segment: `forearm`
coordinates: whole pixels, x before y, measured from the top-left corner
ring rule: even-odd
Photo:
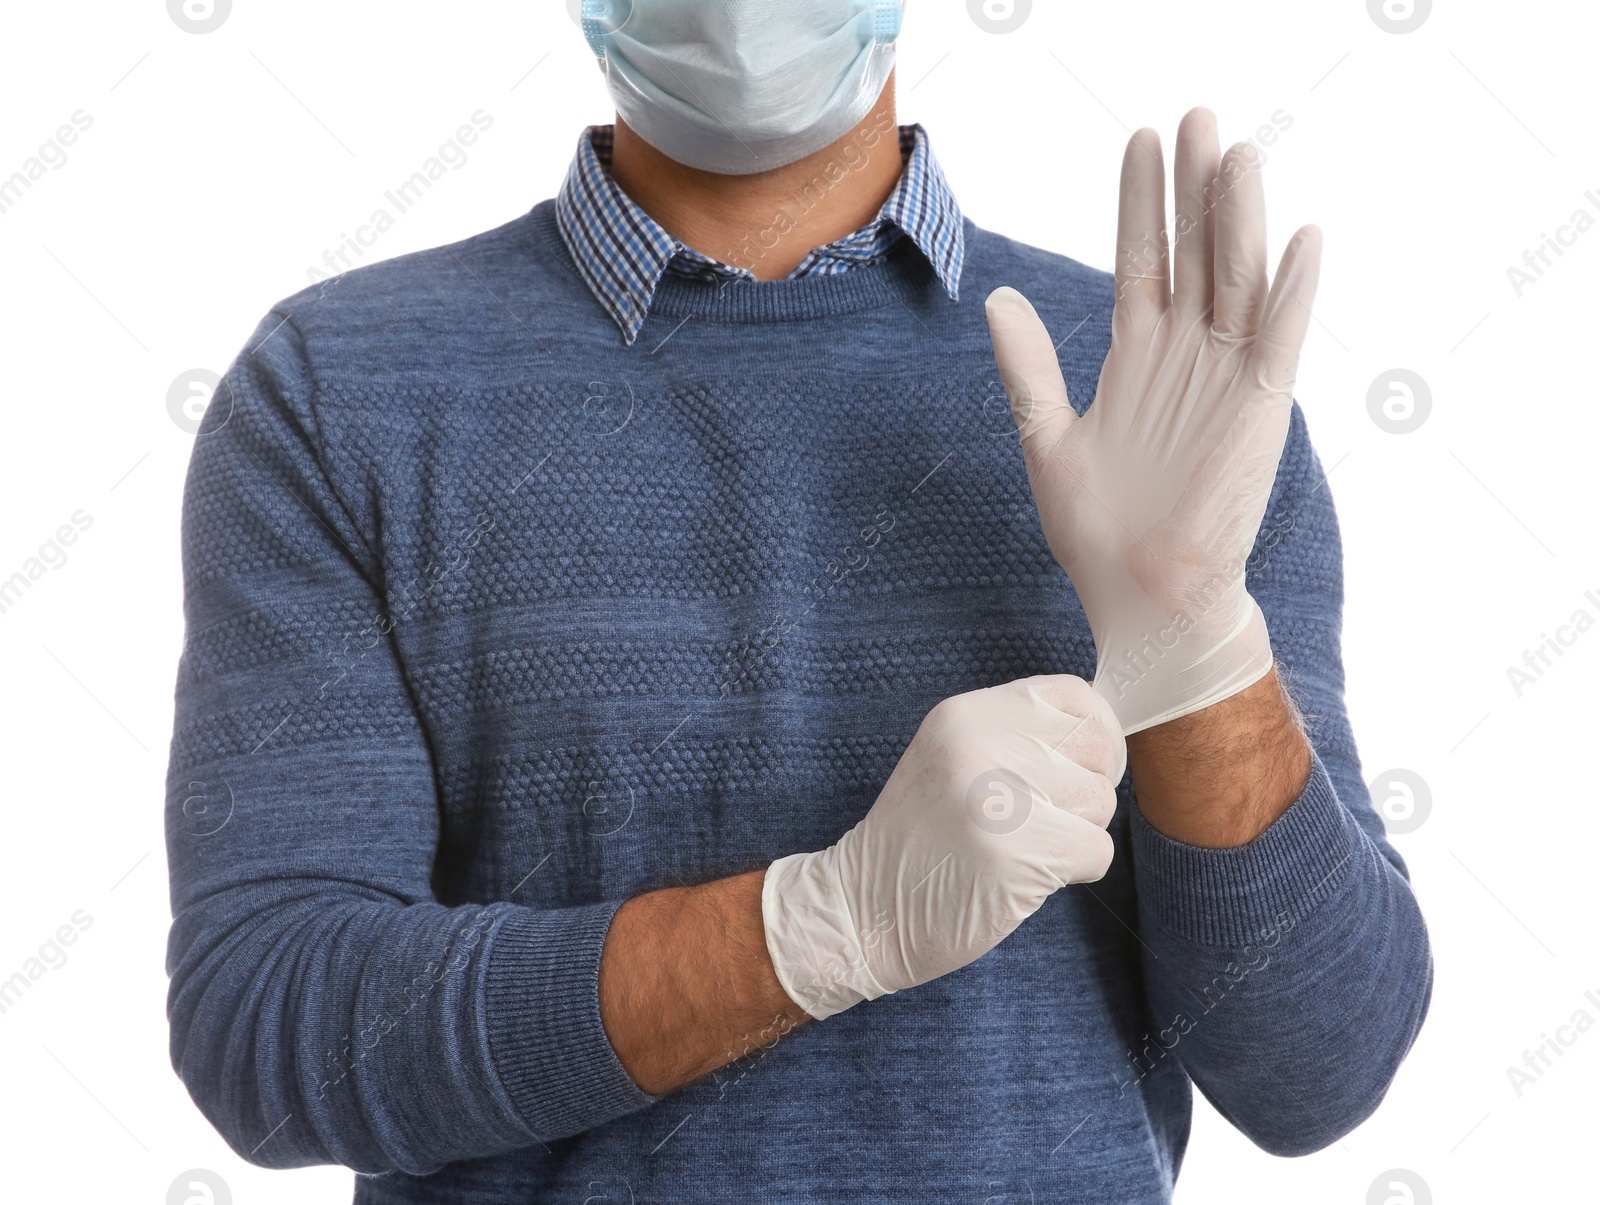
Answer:
[[[1139,814],[1135,826],[1148,997],[1161,1026],[1129,1053],[1135,1080],[1153,1071],[1171,1050],[1220,1112],[1261,1147],[1279,1155],[1305,1154],[1336,1139],[1373,1111],[1422,1023],[1432,979],[1425,929],[1408,885],[1339,802],[1326,770],[1313,757],[1295,707],[1271,672],[1248,690],[1187,717],[1135,734],[1128,742]]]
[[[1216,850],[1244,845],[1266,830],[1304,791],[1311,768],[1311,752],[1292,701],[1284,694],[1275,671],[1240,693],[1200,711],[1131,735],[1127,741],[1135,795],[1141,813],[1160,833],[1189,845]]]
[[[1431,964],[1424,922],[1408,884],[1341,804],[1322,764],[1316,761],[1306,791],[1275,824],[1248,846],[1207,850],[1171,841],[1136,815],[1132,831],[1151,1029],[1129,1052],[1129,1076],[1138,1081],[1174,1056],[1219,1111],[1257,1144],[1276,1155],[1299,1155],[1327,1146],[1375,1110],[1422,1023],[1431,989]]]
[[[807,1020],[807,1014],[782,990],[767,950],[762,913],[762,870],[691,887],[659,890],[629,900],[615,913],[602,954],[598,980],[602,1022],[623,1066],[642,1090],[659,1095],[681,1087],[779,1038]]]
[[[598,957],[607,908],[538,912],[505,904],[448,908],[432,903],[404,905],[334,881],[283,878],[258,886],[240,886],[180,905],[170,943],[172,1062],[201,1110],[240,1156],[263,1167],[294,1167],[337,1162],[365,1174],[396,1171],[423,1176],[455,1160],[485,1158],[590,1128],[650,1102],[611,1060],[598,1019],[588,1020],[594,974],[575,963]],[[196,880],[181,871],[196,864],[179,849],[180,891]],[[518,1108],[515,1116],[504,1108],[507,1094]]]

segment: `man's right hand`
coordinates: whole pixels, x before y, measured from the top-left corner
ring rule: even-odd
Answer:
[[[1078,676],[1056,675],[1028,678],[946,699],[929,712],[867,816],[831,848],[778,859],[766,871],[761,905],[767,947],[783,990],[813,1018],[824,1019],[863,1001],[924,983],[965,966],[995,947],[1062,885],[1101,879],[1114,856],[1107,828],[1116,807],[1115,789],[1127,765],[1122,729],[1109,705]]]
[[[946,699],[929,712],[867,816],[826,851],[788,856],[760,870],[698,885],[657,890],[628,900],[615,914],[603,951],[598,988],[602,1020],[620,1061],[642,1090],[663,1095],[772,1043],[809,1020],[826,1018],[856,1003],[919,984],[965,966],[996,946],[1063,884],[1098,880],[1110,866],[1114,845],[1106,832],[1126,763],[1125,742],[1110,706],[1077,676],[1038,676]]]

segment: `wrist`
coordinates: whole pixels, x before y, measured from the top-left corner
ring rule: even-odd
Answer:
[[[839,845],[821,851],[792,855],[771,863],[764,877],[761,908],[764,934],[776,978],[788,997],[809,1016],[820,1021],[860,1003],[889,993],[870,970],[862,933],[857,930],[839,869]]]
[[[753,1047],[804,1022],[805,1016],[785,994],[775,976],[762,936],[760,871],[689,887],[662,889],[630,899],[616,911],[602,951],[598,989],[601,1018],[618,1060],[641,1090],[659,1096],[743,1056]]]
[[[1302,794],[1311,773],[1311,751],[1292,701],[1284,694],[1276,674],[1271,671],[1248,688],[1216,704],[1129,736],[1128,746],[1135,796],[1141,812],[1150,825],[1172,839],[1206,848],[1229,848],[1248,843],[1273,823]]]
[[[1269,674],[1274,664],[1266,621],[1254,599],[1243,591],[1225,607],[1167,610],[1145,596],[1142,606],[1127,606],[1110,612],[1116,619],[1094,630],[1097,652],[1096,692],[1110,702],[1127,736],[1168,723],[1210,707],[1247,690]]]

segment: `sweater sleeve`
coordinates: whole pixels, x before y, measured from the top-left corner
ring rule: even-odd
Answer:
[[[1131,1056],[1137,1078],[1173,1054],[1213,1106],[1256,1144],[1273,1155],[1301,1155],[1328,1146],[1374,1112],[1420,1028],[1431,996],[1432,968],[1427,933],[1402,860],[1389,843],[1365,785],[1344,704],[1341,652],[1342,558],[1336,517],[1325,479],[1297,404],[1272,501],[1247,572],[1249,588],[1266,616],[1280,670],[1304,714],[1315,757],[1304,792],[1274,824],[1246,846],[1225,850],[1200,849],[1161,835],[1133,808],[1131,834],[1147,991],[1158,1029]]]
[[[653,1102],[622,1069],[600,1023],[597,988],[600,953],[617,900],[541,911],[505,902],[448,907],[433,899],[430,884],[440,823],[430,748],[390,634],[406,614],[384,603],[381,568],[327,472],[304,341],[288,315],[266,317],[216,389],[196,438],[185,485],[182,532],[186,624],[168,772],[166,826],[173,918],[168,947],[170,1047],[173,1064],[199,1108],[240,1156],[269,1168],[339,1162],[359,1172],[428,1173],[450,1161],[487,1156],[580,1132]]]

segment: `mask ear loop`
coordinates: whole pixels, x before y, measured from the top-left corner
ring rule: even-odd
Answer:
[[[903,0],[874,0],[873,9],[875,41],[880,44],[892,44],[898,39],[901,28]]]

